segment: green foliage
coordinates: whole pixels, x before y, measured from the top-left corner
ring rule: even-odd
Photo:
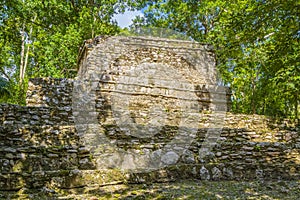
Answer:
[[[14,92],[25,87],[23,81],[31,77],[41,77],[45,76],[60,77],[73,77],[76,73],[76,62],[78,50],[84,40],[103,34],[107,35],[118,34],[121,30],[111,18],[116,13],[123,12],[127,9],[143,9],[144,17],[137,17],[133,26],[128,30],[123,30],[121,34],[126,35],[133,35],[138,34],[174,38],[176,31],[184,34],[178,39],[192,39],[199,42],[214,44],[217,57],[217,66],[224,85],[230,86],[233,93],[233,112],[264,114],[274,116],[298,119],[299,106],[300,70],[299,59],[300,22],[299,15],[300,5],[299,1],[289,0],[282,0],[266,1],[261,0],[227,1],[218,0],[214,1],[207,0],[199,1],[192,0],[180,1],[168,1],[162,0],[144,1],[97,0],[93,1],[57,0],[44,1],[36,0],[5,0],[0,2],[0,77],[7,79],[11,88],[9,98],[20,99],[13,96],[20,93]],[[159,28],[167,28],[175,31],[164,32]],[[26,71],[23,77],[21,71]]]
[[[146,27],[130,27],[129,29],[125,28],[123,30],[122,29],[118,35],[125,36],[136,36],[153,37],[166,38],[170,39],[187,40],[192,40],[191,38],[186,35],[179,32],[175,31],[171,29],[167,29],[155,27],[148,26]]]
[[[84,40],[92,38],[98,35],[109,35],[118,33],[120,29],[112,18],[115,13],[124,11],[127,5],[125,1],[112,0],[98,1],[50,0],[51,1],[29,0],[5,0],[0,2],[0,77],[4,77],[9,81],[11,88],[11,94],[9,102],[19,98],[14,95],[19,94],[18,90],[25,87],[23,82],[30,77],[72,77],[76,74],[77,66],[77,56],[79,48]]]
[[[0,80],[0,103],[8,103],[12,104],[25,105],[25,99],[26,95],[27,85],[28,79],[24,80],[24,84],[20,85],[18,83],[10,82],[5,79],[1,77]]]
[[[191,0],[183,1],[166,1],[158,0],[156,1],[146,1],[145,5],[147,5],[143,18],[139,17],[135,19],[135,23],[132,27],[147,26],[153,26],[167,28],[182,32],[196,40],[202,43],[209,43],[214,45],[217,56],[217,66],[224,85],[230,86],[233,93],[233,111],[243,113],[249,113],[264,114],[281,117],[287,117],[298,119],[299,106],[300,70],[299,58],[300,22],[299,16],[300,2],[291,0],[284,1],[280,0],[268,1],[247,0],[243,1],[223,1],[219,0],[213,1],[208,0],[198,1]]]
[[[8,85],[9,83],[5,78],[1,77],[0,78],[0,97],[4,98],[2,99],[7,99],[10,95],[10,93],[8,89]]]

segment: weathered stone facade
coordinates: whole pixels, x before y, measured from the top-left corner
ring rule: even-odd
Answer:
[[[238,115],[226,113],[229,93],[226,89],[217,87],[213,55],[208,47],[194,42],[140,38],[113,37],[109,38],[96,38],[91,44],[86,44],[81,53],[79,76],[78,80],[62,79],[32,79],[29,83],[27,98],[27,106],[0,105],[0,190],[17,190],[23,188],[72,188],[90,185],[102,185],[118,182],[140,182],[163,181],[181,178],[198,178],[202,180],[236,180],[260,178],[265,179],[300,179],[300,137],[299,130],[295,128],[288,128],[281,123],[277,124],[266,117],[255,115]]]
[[[227,88],[217,85],[215,62],[214,55],[209,46],[200,44],[195,42],[154,38],[134,37],[98,37],[86,44],[82,50],[82,56],[79,68],[78,80],[74,82],[73,99],[73,111],[76,128],[86,145],[92,150],[96,160],[97,168],[103,169],[120,167],[124,169],[145,170],[161,168],[167,165],[175,164],[181,155],[188,151],[188,147],[197,133],[198,127],[206,127],[208,132],[212,127],[205,126],[214,124],[215,128],[221,128],[221,124],[230,101],[228,101],[229,93]],[[206,125],[198,121],[203,115],[202,111],[212,111],[211,120]],[[217,140],[218,130],[209,134],[210,140]],[[167,137],[169,143],[159,143]]]

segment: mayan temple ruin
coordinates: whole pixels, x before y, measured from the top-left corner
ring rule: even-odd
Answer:
[[[211,46],[191,41],[150,37],[100,36],[83,43],[78,58],[78,76],[74,79],[37,78],[30,80],[27,93],[26,106],[0,104],[0,190],[19,190],[23,188],[60,188],[69,189],[94,185],[103,185],[117,182],[136,183],[167,181],[188,178],[206,180],[300,179],[300,137],[296,130],[283,128],[283,124],[260,115],[246,115],[230,113],[230,89],[218,84],[215,56]]]

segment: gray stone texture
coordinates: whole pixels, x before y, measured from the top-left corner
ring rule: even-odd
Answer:
[[[23,188],[73,188],[96,184],[103,185],[118,182],[134,183],[171,180],[179,178],[196,178],[207,180],[288,179],[300,178],[300,136],[298,128],[285,128],[288,122],[275,122],[263,116],[255,115],[239,115],[228,113],[219,117],[214,111],[218,110],[225,111],[230,105],[228,88],[217,88],[214,56],[209,46],[186,41],[136,37],[98,37],[89,43],[85,43],[80,54],[79,65],[79,78],[82,84],[78,84],[78,80],[45,78],[30,80],[27,95],[27,106],[8,105],[0,104],[0,190],[15,190]]]

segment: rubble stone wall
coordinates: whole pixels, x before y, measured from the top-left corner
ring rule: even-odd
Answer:
[[[215,180],[282,179],[300,179],[300,131],[286,122],[277,123],[266,117],[257,115],[238,115],[227,112],[230,107],[230,92],[228,88],[219,86],[217,81],[214,55],[209,46],[193,42],[139,37],[98,37],[86,43],[80,54],[78,76],[75,80],[67,79],[39,78],[30,80],[27,95],[27,106],[8,105],[0,104],[0,190],[18,190],[24,188],[72,188],[90,185],[104,185],[119,182],[136,183],[156,181],[165,181],[183,178],[197,178],[203,180]]]
[[[149,62],[160,63],[171,65],[180,66],[187,64],[191,67],[189,70],[189,76],[199,75],[196,80],[201,81],[202,84],[215,84],[217,77],[215,65],[215,56],[211,46],[190,41],[174,40],[163,38],[139,37],[125,37],[119,36],[103,37],[99,36],[88,42],[83,46],[80,54],[81,56],[79,60],[79,75],[87,78],[92,77],[99,71],[102,73],[106,72],[110,76],[114,75],[119,71],[115,70],[111,70],[111,66],[122,66],[122,60],[127,62],[138,63],[145,63]],[[180,70],[186,70],[184,68]]]
[[[118,167],[105,169],[101,168],[97,150],[93,149],[81,138],[76,129],[72,112],[71,106],[62,105],[57,101],[50,101],[52,106],[22,106],[1,104],[0,109],[0,170],[0,190],[17,190],[25,187],[30,188],[50,187],[67,188],[82,187],[86,185],[101,184],[107,184],[118,181],[125,182],[163,181],[181,178],[197,178],[205,180],[217,180],[221,179],[232,180],[245,180],[257,178],[266,179],[294,179],[299,178],[300,154],[300,143],[299,130],[295,128],[287,128],[289,124],[277,123],[266,117],[257,115],[238,115],[227,113],[224,119],[224,125],[216,144],[205,156],[201,156],[200,149],[207,136],[208,130],[205,126],[211,116],[211,112],[203,112],[202,117],[199,121],[200,127],[197,131],[194,139],[187,147],[183,154],[176,156],[176,152],[167,152],[168,157],[164,157],[165,161],[172,163],[164,168],[151,171],[138,171],[122,170]],[[170,133],[176,131],[169,126],[170,130],[164,129],[166,135],[159,135],[155,138],[142,140],[132,137],[125,137],[121,134],[106,134],[107,140],[114,144],[121,149],[136,151],[145,154],[152,151],[156,151],[167,145],[173,137]],[[46,96],[54,99],[59,97],[67,101],[68,97],[62,98],[62,85],[65,94],[69,94],[72,89],[72,81],[65,79],[35,79],[30,82],[32,89],[41,85],[40,89],[48,92]],[[31,101],[31,105],[39,105],[39,99],[37,102]],[[112,129],[114,126],[106,126],[107,130]],[[56,86],[49,84],[55,82]]]

